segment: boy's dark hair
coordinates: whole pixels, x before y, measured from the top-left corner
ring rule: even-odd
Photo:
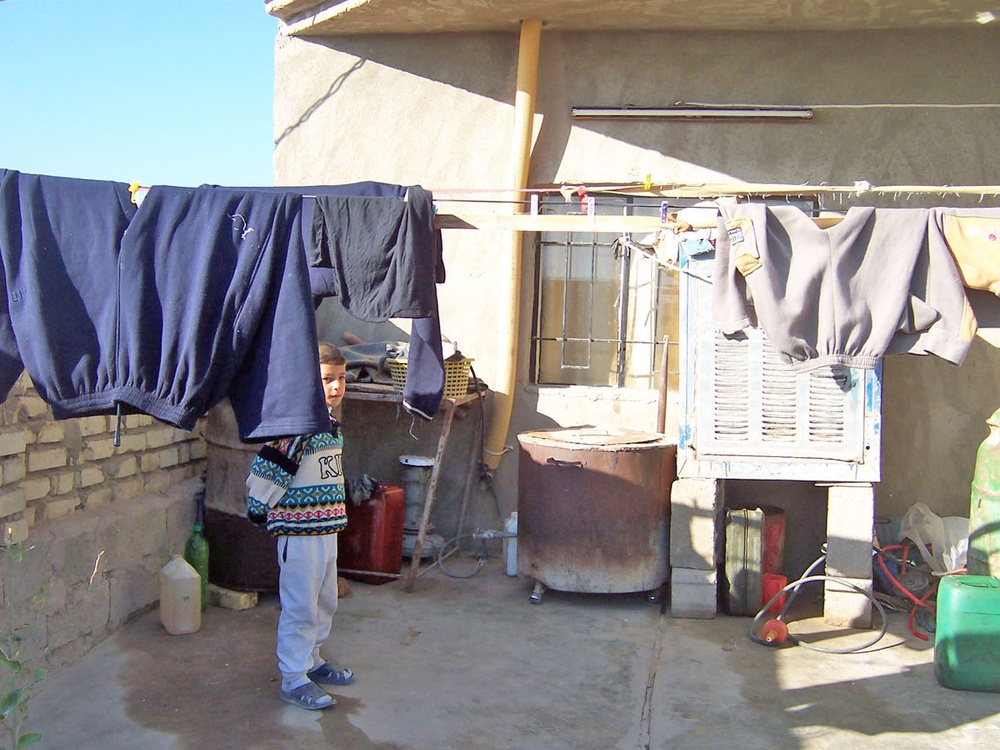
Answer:
[[[318,343],[319,364],[346,365],[346,358],[336,346],[328,342],[322,341]]]

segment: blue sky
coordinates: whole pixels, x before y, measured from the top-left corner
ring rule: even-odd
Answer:
[[[279,22],[265,12],[262,0],[0,0],[0,167],[48,175],[185,186],[207,183],[240,186],[273,184],[273,48]]]

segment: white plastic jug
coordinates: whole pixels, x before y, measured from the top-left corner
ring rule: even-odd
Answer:
[[[170,634],[189,634],[199,630],[201,623],[201,579],[197,571],[181,555],[173,555],[170,560],[159,572],[160,602],[159,606],[161,623]]]

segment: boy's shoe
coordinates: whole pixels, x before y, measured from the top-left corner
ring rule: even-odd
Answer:
[[[280,699],[286,702],[308,710],[319,710],[336,706],[336,700],[324,691],[316,683],[308,682],[289,691],[280,690]]]
[[[340,668],[334,667],[325,661],[324,663],[315,669],[307,673],[307,677],[317,684],[337,686],[343,686],[353,683],[355,678],[353,672],[348,668]]]

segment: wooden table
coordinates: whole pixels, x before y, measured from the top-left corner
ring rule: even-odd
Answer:
[[[405,576],[405,591],[412,592],[420,568],[421,554],[431,513],[436,496],[441,468],[447,447],[455,411],[457,407],[470,403],[480,397],[478,393],[473,392],[460,397],[446,397],[442,401],[439,413],[442,417],[441,428],[432,470],[428,484],[420,523],[411,558],[411,565]],[[389,385],[349,383],[345,395],[346,400],[373,401],[398,404],[402,402],[402,393]]]

